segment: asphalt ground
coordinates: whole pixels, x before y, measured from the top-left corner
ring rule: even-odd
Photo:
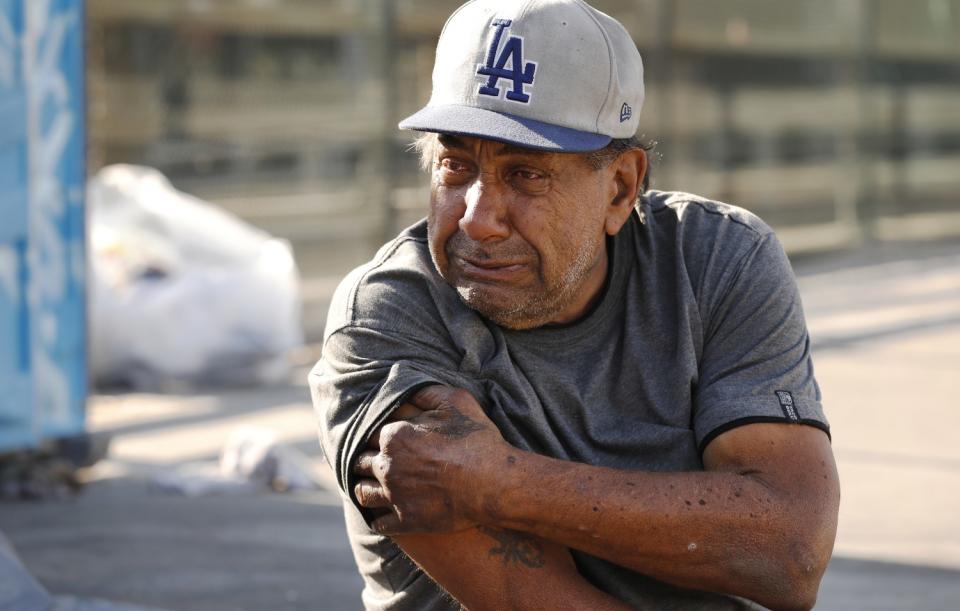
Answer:
[[[149,483],[155,475],[172,472],[186,463],[214,461],[229,434],[239,426],[270,428],[281,441],[321,461],[303,374],[312,354],[301,354],[303,366],[290,384],[267,388],[160,395],[97,395],[90,400],[89,429],[114,436],[109,457],[84,473],[85,491],[74,500],[0,504],[0,525],[32,575],[52,593],[178,610],[359,609],[359,582],[343,529],[339,498],[331,486],[314,492],[224,494],[191,498],[163,493]],[[843,493],[835,554],[822,585],[818,610],[939,610],[960,608],[960,449],[955,440],[960,418],[954,399],[960,386],[960,242],[875,247],[851,253],[816,256],[795,261],[814,347],[815,365],[831,424]]]

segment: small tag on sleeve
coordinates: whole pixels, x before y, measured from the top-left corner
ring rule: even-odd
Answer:
[[[799,418],[792,395],[789,391],[777,390],[775,393],[785,417],[794,422],[799,422]]]

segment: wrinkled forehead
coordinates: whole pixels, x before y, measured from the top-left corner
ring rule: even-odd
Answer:
[[[447,149],[455,149],[478,152],[483,149],[491,152],[497,156],[511,155],[542,156],[553,155],[557,153],[532,148],[522,147],[515,144],[503,142],[493,139],[462,135],[441,133],[437,135],[437,142],[440,147]]]
[[[438,161],[440,156],[454,152],[460,152],[473,158],[478,158],[482,155],[495,159],[512,158],[520,158],[548,166],[555,166],[586,159],[588,155],[583,153],[548,151],[518,145],[493,139],[452,133],[436,132],[429,132],[420,137],[414,144],[414,148],[419,154],[422,169],[429,170]]]
[[[434,141],[426,152],[433,158],[442,151],[460,150],[478,156],[482,152],[495,158],[500,157],[525,157],[531,159],[536,159],[546,162],[554,161],[558,163],[565,163],[576,160],[584,159],[589,154],[573,152],[547,151],[540,149],[521,146],[508,142],[487,138],[457,134],[440,133],[435,135]]]

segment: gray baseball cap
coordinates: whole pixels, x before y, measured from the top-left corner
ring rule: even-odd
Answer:
[[[631,137],[637,132],[644,95],[642,59],[632,39],[620,23],[580,0],[472,0],[455,11],[445,24],[437,46],[431,97],[426,107],[399,123],[401,129],[475,136],[542,150],[577,152],[597,150],[607,145],[613,139]]]

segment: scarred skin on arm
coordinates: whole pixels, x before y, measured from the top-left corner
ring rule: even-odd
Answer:
[[[391,538],[430,576],[465,607],[471,610],[571,609],[627,610],[631,608],[592,586],[579,575],[567,548],[521,532],[481,525],[477,525],[446,533],[395,534]],[[460,413],[453,414],[441,432],[434,426],[434,434],[457,439],[464,439],[485,429],[481,424]],[[391,415],[391,422],[415,419],[423,411],[412,404],[403,404]],[[383,505],[369,500],[370,487],[362,482],[357,489],[357,496],[366,504]],[[369,473],[371,463],[368,452],[357,466],[358,473]],[[381,430],[370,441],[371,450],[379,450]],[[378,507],[382,516],[391,513],[387,508]]]
[[[720,435],[705,449],[703,472],[663,473],[618,470],[563,461],[525,452],[507,444],[469,392],[435,385],[419,392],[405,409],[411,420],[386,424],[375,441],[379,449],[359,456],[356,472],[364,477],[356,487],[362,504],[384,510],[372,525],[381,532],[391,534],[405,550],[459,600],[458,587],[483,596],[496,594],[504,558],[536,558],[536,554],[516,552],[480,529],[515,531],[538,538],[545,551],[545,567],[537,569],[523,564],[525,572],[554,568],[549,552],[559,546],[568,565],[558,561],[559,581],[576,573],[566,548],[575,548],[675,585],[742,596],[774,609],[808,609],[815,603],[818,586],[832,551],[839,500],[838,478],[827,436],[817,429],[801,425],[749,424]],[[447,558],[459,562],[465,551],[487,555],[480,573],[433,565],[450,543],[456,551]],[[445,436],[445,425],[461,432],[466,421],[470,434]],[[409,534],[445,531],[453,535],[425,535]],[[538,577],[531,589],[547,589]],[[409,408],[426,410],[415,415]],[[520,572],[519,587],[526,585]]]

